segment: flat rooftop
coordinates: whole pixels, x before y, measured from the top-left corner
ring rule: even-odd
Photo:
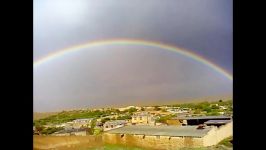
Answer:
[[[231,120],[209,120],[203,123],[207,124],[225,124],[231,122]]]
[[[141,125],[138,125],[134,126],[127,126],[111,130],[110,130],[105,133],[120,134],[130,134],[137,135],[156,136],[163,136],[182,137],[202,137],[208,133],[211,129],[211,127],[207,126],[203,129],[197,129],[198,126],[178,126],[180,127],[174,126],[153,126]]]
[[[211,120],[216,119],[224,120],[227,119],[231,119],[231,117],[227,116],[195,116],[193,117],[174,117],[177,119],[188,120],[192,120],[207,119]]]

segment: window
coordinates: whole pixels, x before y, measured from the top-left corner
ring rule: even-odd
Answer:
[[[140,120],[142,120],[142,117],[140,117]]]
[[[108,126],[105,126],[105,128],[108,128]]]

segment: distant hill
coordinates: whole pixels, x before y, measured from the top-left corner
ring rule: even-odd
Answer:
[[[112,105],[97,107],[90,107],[92,108],[86,107],[81,108],[65,109],[59,110],[56,112],[34,112],[34,120],[39,119],[41,119],[52,115],[56,115],[58,113],[62,111],[66,111],[79,110],[86,108],[92,109],[97,108],[95,109],[104,108],[114,107],[112,108],[124,107],[133,105],[134,106],[146,106],[165,105],[177,104],[186,103],[194,103],[206,101],[210,102],[222,100],[225,101],[229,100],[233,100],[233,96],[231,95],[222,95],[218,96],[212,96],[197,98],[191,98],[172,100],[154,100],[153,102],[149,101],[144,101],[132,103],[125,101],[128,102],[121,105],[116,105],[110,106]]]
[[[60,112],[41,112],[43,113],[38,112],[34,112],[33,116],[33,120],[36,120],[48,117],[52,115],[55,115]]]

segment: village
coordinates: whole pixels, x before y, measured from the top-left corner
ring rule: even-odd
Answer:
[[[144,106],[146,107],[131,106],[120,108],[107,108],[88,110],[84,109],[80,110],[74,110],[67,116],[75,116],[76,119],[71,118],[70,121],[63,120],[62,123],[58,122],[63,116],[66,116],[68,112],[61,112],[61,118],[59,114],[50,117],[50,120],[57,120],[52,123],[48,121],[43,125],[39,125],[46,119],[41,119],[35,122],[33,128],[33,135],[54,136],[77,136],[102,135],[104,141],[111,144],[131,144],[146,147],[148,142],[156,142],[158,148],[166,146],[165,144],[165,140],[169,143],[167,147],[202,147],[215,145],[224,139],[232,136],[232,124],[233,120],[232,115],[232,101],[224,102],[220,101],[214,103],[205,102],[197,104],[186,104],[178,106]],[[86,112],[95,113],[94,117],[86,117]],[[78,114],[82,114],[82,118],[76,118]],[[135,143],[131,143],[134,138]]]

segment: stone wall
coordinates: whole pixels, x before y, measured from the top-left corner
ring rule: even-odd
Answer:
[[[168,150],[180,148],[185,147],[202,147],[203,145],[203,138],[181,137],[158,136],[154,136],[134,135],[126,135],[126,134],[122,137],[121,138],[121,134],[114,134],[106,133],[103,135],[103,139],[104,143],[113,144],[120,144],[124,145],[137,146],[146,148],[159,149],[168,149]]]

